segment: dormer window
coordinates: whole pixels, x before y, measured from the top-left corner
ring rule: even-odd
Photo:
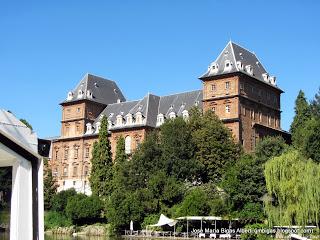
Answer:
[[[182,116],[185,121],[189,119],[189,114],[187,110],[183,110],[185,111],[182,111]]]
[[[112,128],[112,121],[110,120],[108,120],[108,129]]]
[[[135,115],[136,120],[136,124],[142,124],[142,113],[141,112],[137,112]]]
[[[80,90],[79,89],[77,98],[83,98],[83,92],[84,91]]]
[[[218,71],[219,66],[218,65],[216,62],[213,62],[209,67],[208,71],[209,69],[209,73],[216,74]]]
[[[252,76],[253,74],[253,67],[250,65],[246,65],[245,69],[246,67],[246,72],[250,75]]]
[[[269,77],[270,82],[272,85],[276,85],[276,77],[274,76],[270,76],[270,79]]]
[[[262,76],[264,81],[267,82],[269,81],[269,77],[268,73],[263,73]]]
[[[240,61],[238,61],[236,62],[238,70],[242,71],[244,68],[243,63]]]
[[[73,96],[73,92],[68,92],[67,99],[68,100],[72,100]]]
[[[88,98],[92,98],[92,92],[89,90],[87,90],[87,96]]]
[[[122,115],[117,115],[116,120],[116,125],[118,126],[122,126],[123,124],[123,119]]]
[[[87,123],[86,126],[86,134],[92,134],[93,133],[92,124],[91,123]]]
[[[126,124],[129,125],[133,124],[133,118],[131,113],[128,113],[126,116]]]
[[[164,116],[161,112],[159,115],[158,113],[157,120],[157,126],[159,126],[163,124],[164,122]]]
[[[176,118],[176,116],[175,112],[170,112],[169,114],[169,118],[172,119]]]
[[[224,71],[230,71],[232,68],[232,62],[230,60],[226,60],[225,63]]]
[[[96,125],[96,133],[100,133],[99,132],[101,126],[101,122],[97,122]]]

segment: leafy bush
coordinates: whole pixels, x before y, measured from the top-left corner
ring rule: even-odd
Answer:
[[[52,229],[58,227],[64,227],[71,226],[72,224],[71,220],[65,216],[65,215],[58,212],[52,211],[50,211],[45,214],[44,224],[45,226],[45,230],[50,229]]]
[[[195,188],[188,192],[186,196],[177,210],[177,215],[180,216],[204,216],[209,214],[210,210],[209,199],[206,192],[203,189],[199,188]]]
[[[55,195],[54,196],[52,202],[52,210],[57,212],[61,212],[65,213],[65,210],[67,205],[68,199],[78,194],[76,192],[74,188],[62,191],[61,191]]]
[[[69,198],[68,201],[66,208],[66,215],[71,219],[74,224],[80,224],[78,225],[93,223],[101,221],[102,216],[103,204],[101,200],[96,196],[87,197],[86,195],[82,194],[78,194],[74,196]]]
[[[144,219],[143,223],[141,225],[142,229],[143,229],[147,228],[145,227],[149,225],[156,224],[158,222],[160,215],[158,214],[153,214],[146,216]]]

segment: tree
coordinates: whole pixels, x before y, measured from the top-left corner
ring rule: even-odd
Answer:
[[[288,148],[288,146],[285,142],[283,138],[280,136],[275,137],[269,136],[268,136],[259,141],[255,149],[255,157],[259,163],[263,164],[268,160],[273,157],[281,155],[284,150]]]
[[[246,203],[258,203],[265,192],[265,182],[263,172],[263,168],[252,155],[243,155],[240,160],[227,170],[224,180],[222,182],[222,186],[228,195],[232,206],[231,206],[233,211],[241,211],[244,207]]]
[[[138,150],[134,152],[134,153],[126,168],[127,174],[126,172],[127,177],[126,188],[128,190],[133,191],[139,188],[145,188],[152,174],[156,173],[163,168],[163,164],[161,163],[161,159],[162,153],[157,132],[155,131],[153,132],[149,132],[146,137],[144,141],[140,146]]]
[[[318,91],[315,95],[314,99],[312,100],[311,105],[313,115],[314,115],[318,118],[320,118],[320,86],[318,90]]]
[[[53,178],[52,171],[49,165],[48,164],[48,159],[46,158],[44,158],[44,177],[43,181],[44,187],[44,209],[47,210],[51,209],[52,208],[52,204],[53,198],[57,191],[57,187],[55,179]]]
[[[268,216],[269,224],[288,225],[299,225],[304,226],[308,224],[318,224],[319,220],[320,190],[319,192],[320,170],[320,166],[311,160],[306,160],[296,149],[292,149],[287,151],[281,155],[270,160],[266,163],[264,172],[269,197],[264,200],[265,210]]]
[[[67,205],[68,199],[76,195],[77,193],[74,188],[72,188],[70,189],[61,191],[57,193],[57,194],[53,196],[52,203],[52,210],[60,213],[64,213],[65,214],[66,207]]]
[[[168,175],[163,171],[160,171],[152,175],[149,181],[147,188],[150,192],[151,194],[151,198],[155,200],[156,202],[156,212],[158,213],[167,209],[171,207],[182,200],[184,191],[184,187],[183,184],[178,181],[175,177]]]
[[[198,187],[196,187],[188,192],[177,211],[177,215],[180,216],[205,216],[209,214],[210,212],[210,207],[209,200],[208,196],[204,190]]]
[[[304,134],[304,130],[306,122],[311,118],[311,115],[310,106],[305,96],[304,92],[300,90],[296,100],[295,103],[295,116],[291,125],[290,130],[291,133],[294,146],[298,148],[302,147],[305,140]]]
[[[117,141],[116,150],[115,161],[114,166],[113,181],[112,186],[113,184],[113,190],[114,188],[121,189],[125,189],[127,182],[126,180],[128,176],[128,167],[129,165],[127,161],[127,156],[125,152],[125,141],[124,139],[121,135],[120,137]]]
[[[180,117],[168,120],[161,127],[160,141],[162,153],[161,161],[163,165],[162,169],[164,170],[166,174],[174,177],[182,181],[187,180],[187,179],[191,181],[196,179],[198,173],[199,165],[195,159],[195,145],[194,145],[190,129],[187,124],[185,120]]]
[[[204,182],[212,181],[217,183],[220,182],[228,166],[230,166],[238,160],[241,152],[240,146],[234,142],[234,140],[230,132],[214,113],[209,110],[203,114],[197,109],[192,109],[190,112],[189,128],[192,134],[196,149],[195,155],[198,162],[202,164],[203,168],[201,177]]]
[[[306,132],[307,132],[305,141],[303,145],[302,151],[305,156],[314,160],[315,162],[320,163],[320,119],[317,119],[319,120],[313,118],[313,119],[308,121],[306,125]]]
[[[98,142],[95,142],[93,146],[92,158],[91,162],[92,166],[91,172],[89,180],[93,195],[95,195],[105,199],[111,193],[112,189],[113,167],[110,142],[108,138],[108,123],[107,119],[104,115],[101,121],[101,126],[99,131],[99,135]]]
[[[24,119],[20,119],[21,122],[25,125],[32,131],[33,129],[32,125],[26,120]]]

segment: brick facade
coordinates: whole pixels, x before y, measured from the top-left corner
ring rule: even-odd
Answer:
[[[241,144],[246,152],[253,151],[258,141],[266,135],[281,135],[288,140],[290,135],[281,130],[280,96],[283,91],[276,86],[274,77],[269,77],[263,67],[254,54],[230,42],[219,56],[217,60],[210,65],[207,72],[201,78],[203,85],[202,89],[189,92],[165,96],[161,97],[149,94],[141,100],[126,102],[120,91],[114,82],[88,74],[81,82],[73,92],[69,92],[67,100],[61,104],[62,108],[61,137],[52,142],[50,164],[59,186],[59,191],[73,187],[79,192],[91,193],[88,183],[88,178],[91,168],[91,155],[93,143],[98,140],[98,124],[102,115],[108,116],[110,134],[111,150],[114,158],[116,147],[116,142],[121,135],[125,140],[127,154],[132,153],[145,138],[148,131],[161,125],[165,119],[180,116],[184,117],[188,116],[188,109],[195,105],[203,108],[204,111],[211,110],[220,118],[233,134],[235,141]],[[94,124],[95,131],[89,131]],[[114,98],[110,97],[114,93]]]

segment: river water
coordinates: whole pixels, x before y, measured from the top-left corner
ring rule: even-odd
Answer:
[[[74,238],[69,236],[58,236],[46,235],[45,238],[45,240],[76,240],[74,239],[81,240],[118,240],[122,238],[115,238],[97,237],[88,237],[86,236]],[[9,240],[9,235],[4,233],[0,233],[0,240]]]

